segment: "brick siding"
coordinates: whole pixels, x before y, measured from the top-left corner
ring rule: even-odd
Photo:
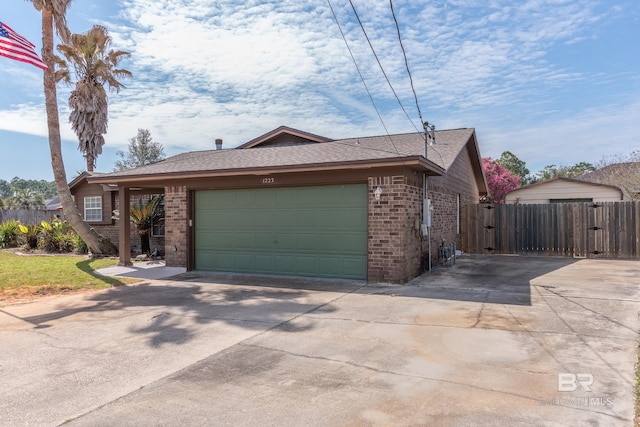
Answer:
[[[422,244],[416,224],[420,223],[422,208],[422,175],[408,171],[402,175],[370,177],[368,181],[369,200],[368,247],[368,282],[379,282],[404,283],[419,274],[422,255]],[[375,191],[379,186],[382,192],[378,201],[375,197]]]
[[[431,200],[432,207],[431,230],[431,260],[432,266],[442,262],[441,249],[444,244],[451,248],[454,241],[459,249],[460,246],[459,235],[457,228],[458,214],[458,194],[440,187],[430,186],[428,183],[428,196]],[[464,203],[461,196],[461,204]]]
[[[182,186],[165,187],[165,260],[167,266],[182,267],[187,267],[188,241],[188,192],[186,187]]]

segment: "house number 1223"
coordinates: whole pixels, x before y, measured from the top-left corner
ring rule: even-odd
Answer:
[[[271,184],[275,182],[275,178],[271,177],[266,177],[262,179],[262,183],[265,184]]]

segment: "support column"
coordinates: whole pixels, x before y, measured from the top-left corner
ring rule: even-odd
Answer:
[[[130,189],[127,187],[119,187],[118,192],[119,216],[118,224],[119,242],[119,266],[128,266],[132,265],[131,260],[131,240],[130,203]]]

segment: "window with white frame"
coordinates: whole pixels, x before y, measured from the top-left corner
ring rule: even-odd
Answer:
[[[102,221],[102,196],[90,196],[88,197],[84,197],[84,217],[85,221],[90,222],[98,222]]]

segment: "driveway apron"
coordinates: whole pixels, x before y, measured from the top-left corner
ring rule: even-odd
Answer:
[[[40,303],[3,307],[0,312],[0,367],[3,380],[0,418],[5,425],[56,425],[68,420],[71,425],[327,425],[428,425],[457,426],[480,425],[633,425],[635,372],[640,302],[640,262],[533,257],[465,256],[452,267],[442,267],[403,286],[226,275],[184,274],[179,280],[159,281],[82,296],[50,299]]]

